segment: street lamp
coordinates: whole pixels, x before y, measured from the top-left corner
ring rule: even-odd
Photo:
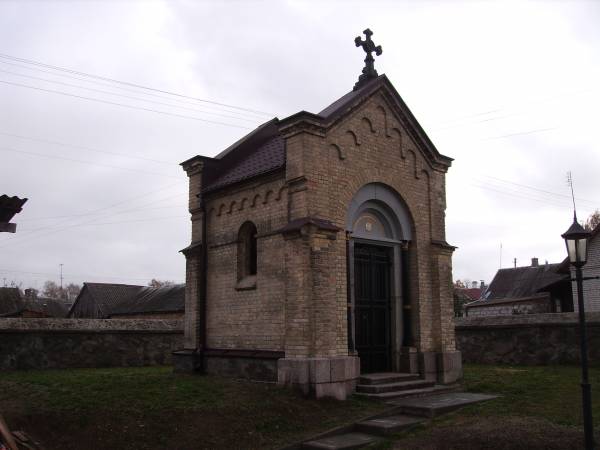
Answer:
[[[581,363],[582,375],[581,383],[585,440],[585,449],[590,450],[594,448],[593,430],[591,400],[591,389],[588,376],[588,358],[587,341],[583,292],[583,284],[582,267],[587,263],[587,252],[588,240],[591,234],[582,227],[577,221],[575,214],[573,223],[570,227],[562,236],[566,244],[569,260],[571,264],[575,269],[575,279],[577,287],[578,299]]]

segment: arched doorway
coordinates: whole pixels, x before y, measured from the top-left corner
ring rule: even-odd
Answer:
[[[348,337],[350,351],[357,353],[361,361],[361,373],[392,371],[399,371],[399,356],[401,348],[407,341],[411,332],[408,307],[409,302],[406,279],[408,271],[408,243],[412,238],[412,222],[408,210],[397,193],[387,186],[379,183],[371,183],[362,187],[354,196],[348,210],[346,225],[348,236]]]

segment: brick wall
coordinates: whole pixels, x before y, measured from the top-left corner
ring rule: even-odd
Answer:
[[[284,238],[276,232],[287,223],[287,196],[282,175],[264,179],[243,188],[232,188],[206,198],[208,260],[207,311],[207,344],[209,348],[283,350],[285,297],[284,264]],[[237,290],[238,280],[238,232],[245,221],[252,221],[257,228],[257,272],[255,289]]]
[[[286,358],[301,357],[348,356],[347,319],[346,215],[353,196],[367,183],[381,183],[396,191],[411,215],[413,229],[409,252],[410,272],[406,281],[409,285],[413,341],[422,352],[442,352],[455,350],[451,285],[451,248],[445,245],[445,174],[447,166],[420,148],[424,146],[416,128],[408,125],[409,117],[399,114],[389,91],[385,89],[377,92],[328,130],[316,130],[308,126],[291,124],[281,131],[286,141],[286,173],[272,174],[204,196],[207,226],[208,270],[206,314],[208,348],[255,349],[285,351]],[[250,219],[258,228],[258,265],[256,289],[237,290],[237,238],[240,227]],[[186,348],[193,349],[198,333],[199,264],[196,257],[190,255],[187,266],[186,317]],[[192,215],[192,244],[202,241],[201,212],[195,199],[201,188],[201,171],[187,167],[190,178],[190,211]],[[311,216],[332,221],[341,231],[326,231],[311,225],[285,236],[277,232],[290,221]]]
[[[183,323],[179,320],[130,320],[108,319],[42,319],[0,318],[0,370],[96,367],[123,367],[171,364],[172,352],[182,346],[183,338]]]
[[[451,281],[451,260],[449,255],[443,256],[432,244],[432,240],[445,240],[445,169],[433,165],[424,155],[399,118],[395,117],[388,102],[382,94],[377,94],[322,137],[306,133],[295,135],[287,140],[287,180],[304,177],[306,189],[301,195],[291,196],[291,217],[316,216],[330,220],[340,228],[345,229],[347,211],[354,194],[367,183],[383,183],[397,192],[412,215],[414,226],[411,247],[411,270],[410,277],[414,323],[414,341],[424,351],[454,351],[452,298],[449,289]],[[340,355],[347,354],[347,335],[345,311],[347,301],[346,282],[346,258],[343,232],[331,244],[331,285],[335,287],[335,308],[338,319],[334,344],[329,349]],[[331,330],[327,321],[321,326],[317,324],[316,335],[325,335]],[[332,302],[330,293],[322,301]]]

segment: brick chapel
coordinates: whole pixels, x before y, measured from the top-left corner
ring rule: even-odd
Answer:
[[[366,51],[365,67],[353,89],[318,113],[302,111],[283,119],[273,118],[214,157],[195,156],[181,164],[189,177],[189,209],[192,225],[191,245],[182,251],[186,258],[185,325],[184,348],[174,354],[175,371],[195,371],[268,381],[299,388],[307,394],[343,399],[354,391],[361,375],[386,372],[408,373],[441,384],[451,384],[462,377],[461,357],[455,346],[452,291],[452,246],[445,241],[445,176],[452,159],[439,153],[387,77],[376,73],[372,53],[381,54],[381,48],[373,43],[370,30],[365,30],[366,40],[357,37],[355,43]]]

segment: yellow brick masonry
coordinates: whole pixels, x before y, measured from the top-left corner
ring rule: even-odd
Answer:
[[[390,99],[387,89],[380,89],[353,106],[353,110],[327,129],[306,126],[282,130],[286,143],[286,168],[283,172],[255,178],[250,182],[230,187],[204,197],[207,227],[207,274],[206,347],[214,348],[285,351],[285,359],[299,359],[348,357],[346,226],[348,208],[354,195],[368,183],[382,183],[396,191],[410,213],[413,228],[409,256],[409,285],[413,341],[419,352],[452,353],[455,349],[451,287],[452,277],[451,248],[445,245],[445,176],[447,164],[441,163],[423,149],[408,121]],[[252,221],[258,229],[258,262],[256,290],[237,290],[237,237],[240,228],[245,221]],[[198,299],[200,284],[198,258],[188,256],[186,296],[186,349],[198,348]],[[202,242],[202,216],[196,198],[202,187],[202,162],[187,170],[190,177],[190,211],[192,215],[192,243]],[[291,221],[310,216],[328,220],[340,228],[340,232],[324,231],[312,225],[306,226],[297,232],[284,235],[278,231]],[[300,372],[291,369],[284,376],[297,377]],[[346,369],[353,374],[352,361],[344,361]]]
[[[328,219],[341,228],[345,227],[348,207],[355,193],[367,183],[383,183],[394,189],[405,202],[414,222],[410,279],[412,311],[416,345],[423,351],[455,351],[453,325],[452,302],[450,293],[451,277],[451,255],[449,251],[437,248],[431,241],[445,241],[445,168],[433,168],[404,127],[395,116],[383,95],[375,95],[323,136],[306,133],[296,134],[287,140],[287,179],[304,177],[306,189],[290,198],[292,217],[313,216]],[[336,289],[322,298],[337,315],[333,324],[329,318],[316,325],[320,344],[328,349],[323,354],[347,355],[346,292],[346,261],[344,237],[341,232],[330,245],[330,283]],[[322,339],[335,340],[326,346]],[[331,335],[331,326],[336,330],[335,337]]]

